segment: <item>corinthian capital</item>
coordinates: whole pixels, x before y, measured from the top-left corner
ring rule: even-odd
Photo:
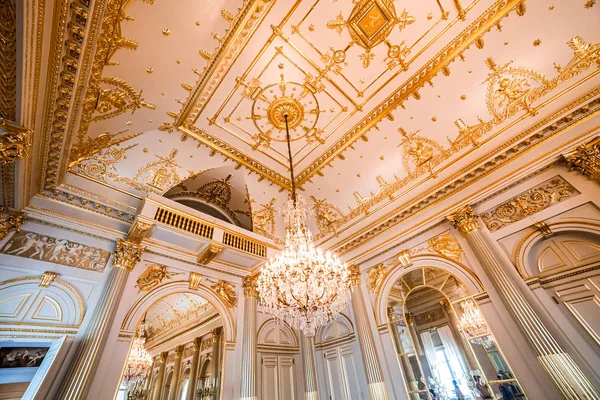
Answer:
[[[0,118],[0,165],[11,163],[25,156],[30,145],[30,140],[32,132],[31,130],[15,124],[3,118]]]
[[[598,137],[587,143],[576,148],[576,149],[561,155],[561,160],[570,170],[574,170],[584,175],[593,180],[600,181],[600,135]]]
[[[114,255],[113,268],[125,268],[131,271],[140,260],[142,253],[144,249],[144,246],[130,241],[119,239],[115,251]]]
[[[451,224],[460,232],[462,236],[466,236],[468,233],[479,230],[479,224],[476,215],[470,205],[467,205],[461,208],[460,208],[452,214],[446,217]]]
[[[242,284],[244,291],[244,296],[248,298],[248,297],[259,298],[259,294],[257,284],[258,279],[258,275],[251,275],[244,278]]]
[[[22,224],[26,222],[26,220],[23,212],[10,211],[3,207],[0,207],[0,240],[7,236],[9,232],[14,231],[18,232]]]
[[[352,266],[348,266],[349,274],[349,282],[351,287],[361,286],[360,285],[360,270],[358,266],[356,265],[350,265]]]

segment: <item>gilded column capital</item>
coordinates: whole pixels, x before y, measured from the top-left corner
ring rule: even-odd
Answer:
[[[134,268],[136,264],[140,261],[142,253],[144,250],[144,246],[132,242],[119,239],[115,250],[113,264],[113,268],[125,268],[130,271]]]
[[[352,266],[348,266],[349,276],[349,282],[351,287],[361,286],[360,285],[360,270],[358,266],[356,265],[350,265]]]
[[[446,217],[451,224],[460,232],[463,237],[469,233],[480,229],[479,223],[477,219],[478,218],[470,205],[465,205],[467,206],[462,207],[457,210],[452,214]]]
[[[600,181],[600,136],[587,143],[576,148],[576,149],[561,155],[560,159],[570,170],[574,170],[591,179]]]
[[[166,351],[162,352],[161,352],[159,356],[160,358],[160,362],[163,364],[165,364],[167,360],[168,356],[168,352]]]
[[[22,212],[13,211],[9,210],[4,207],[0,207],[0,241],[7,236],[10,231],[20,232],[20,228],[26,221],[25,214]]]
[[[196,351],[200,351],[201,347],[202,339],[201,337],[197,337],[192,340],[193,345],[193,350]]]
[[[175,353],[175,357],[177,358],[181,358],[183,354],[184,349],[184,345],[176,345],[174,349]]]
[[[12,163],[19,159],[20,159],[27,155],[27,151],[30,146],[32,131],[29,129],[18,125],[10,121],[0,117],[0,165]]]
[[[244,292],[244,296],[247,298],[251,297],[252,298],[259,298],[258,285],[257,286],[258,278],[258,274],[252,275],[244,277],[242,284]]]
[[[218,342],[221,336],[222,332],[222,328],[221,327],[217,327],[219,328],[216,328],[211,331],[212,335],[212,342],[213,344]]]

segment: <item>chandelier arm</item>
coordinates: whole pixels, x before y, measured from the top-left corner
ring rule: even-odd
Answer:
[[[290,167],[291,180],[292,190],[292,197],[294,208],[296,205],[296,195],[295,180],[294,176],[292,156],[291,147],[291,142],[288,124],[288,113],[284,114],[284,115],[286,130],[286,136],[287,142],[288,152]]]

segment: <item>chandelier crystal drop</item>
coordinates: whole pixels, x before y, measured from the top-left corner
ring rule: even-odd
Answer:
[[[312,336],[317,328],[326,324],[338,315],[348,302],[348,291],[350,284],[350,274],[347,267],[336,255],[329,252],[324,253],[315,247],[311,233],[306,224],[309,213],[309,209],[304,197],[296,195],[287,116],[285,116],[292,187],[291,197],[281,210],[286,222],[286,236],[283,250],[262,267],[257,283],[261,304],[266,312],[271,315],[278,321],[284,321],[296,328],[301,330],[308,336]]]
[[[467,339],[476,344],[480,344],[488,348],[492,346],[492,341],[488,327],[480,311],[473,300],[469,300],[462,301],[460,305],[463,312],[459,322],[459,329],[463,332]]]
[[[124,383],[130,386],[135,386],[147,377],[152,366],[152,358],[145,349],[146,335],[146,324],[144,319],[138,328],[135,337],[134,335],[132,346],[128,357],[125,371],[123,377]]]

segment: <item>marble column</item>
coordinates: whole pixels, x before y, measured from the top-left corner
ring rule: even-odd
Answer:
[[[61,386],[59,398],[63,400],[71,399],[76,400],[86,398],[94,375],[100,361],[100,355],[104,347],[122,294],[129,274],[139,260],[144,249],[139,243],[119,239],[116,246],[112,266],[89,324],[84,335],[81,339],[75,355]]]
[[[247,276],[243,281],[244,294],[245,298],[242,352],[241,387],[241,400],[257,400],[256,379],[256,364],[257,340],[256,336],[258,292],[257,287],[257,276]]]
[[[158,374],[156,382],[151,399],[154,400],[160,400],[161,394],[164,384],[165,371],[168,352],[162,352],[159,356],[159,362],[160,362]]]
[[[314,355],[314,349],[313,339],[304,335],[301,331],[300,331],[301,339],[302,357],[304,370],[305,388],[305,400],[317,400],[319,399],[317,387],[316,374]]]
[[[182,361],[182,358],[184,347],[183,345],[179,345],[175,347],[175,353],[173,373],[172,375],[168,397],[168,400],[175,400],[177,392]]]
[[[360,273],[357,266],[351,267],[351,280],[352,286],[351,297],[351,301],[355,319],[357,337],[359,342],[365,369],[370,396],[371,400],[385,400],[389,399],[381,368],[375,346],[368,319],[367,311],[363,295],[360,286]]]
[[[198,367],[199,360],[199,356],[201,344],[201,339],[202,338],[198,337],[193,340],[193,351],[188,387],[186,397],[187,400],[196,400],[196,387]]]
[[[467,205],[454,213],[447,218],[466,240],[474,254],[491,281],[503,302],[535,352],[539,362],[565,398],[570,399],[600,399],[600,395],[572,358],[559,343],[554,335],[535,311],[523,290],[504,269],[501,259],[497,254],[480,228],[478,217],[473,211],[471,207]]]
[[[219,399],[220,390],[221,370],[221,361],[222,333],[222,328],[220,327],[212,330],[212,344],[213,344],[211,357],[212,361],[212,375],[216,389],[213,399]]]

